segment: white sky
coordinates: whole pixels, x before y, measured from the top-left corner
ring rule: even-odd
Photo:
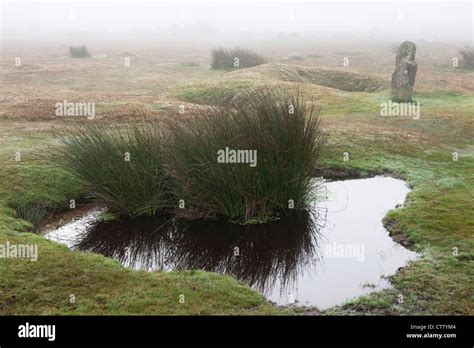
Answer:
[[[273,0],[263,1],[142,1],[105,0],[91,1],[21,1],[0,0],[2,37],[52,35],[67,32],[85,32],[101,34],[142,33],[164,32],[168,30],[181,30],[182,35],[203,31],[209,34],[216,33],[241,31],[266,32],[293,32],[304,33],[313,32],[336,33],[343,36],[360,35],[378,38],[403,39],[408,36],[412,39],[440,40],[459,39],[472,44],[473,32],[473,1],[420,1],[413,3],[406,1],[277,1]]]

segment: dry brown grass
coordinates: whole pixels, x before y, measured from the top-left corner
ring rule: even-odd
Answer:
[[[97,115],[109,119],[127,119],[135,117],[167,117],[177,111],[181,105],[185,105],[186,115],[201,106],[180,100],[173,92],[176,87],[197,84],[223,90],[233,83],[238,92],[240,81],[250,81],[252,86],[280,83],[291,89],[298,86],[323,103],[336,104],[347,97],[346,93],[322,86],[328,81],[318,81],[318,72],[326,72],[320,68],[344,72],[341,76],[372,76],[374,81],[389,82],[394,66],[394,57],[389,43],[346,42],[332,43],[327,42],[309,43],[305,46],[289,43],[288,48],[270,42],[257,48],[274,62],[281,62],[287,51],[298,50],[304,58],[295,65],[274,63],[227,73],[209,70],[209,47],[193,45],[182,47],[168,44],[158,49],[147,49],[138,46],[116,47],[91,45],[90,50],[96,54],[90,59],[70,59],[67,54],[67,47],[37,50],[14,47],[5,47],[3,59],[0,63],[0,93],[1,97],[0,120],[54,120],[54,103],[65,100],[96,103]],[[458,52],[457,45],[418,43],[417,60],[419,68],[415,84],[415,91],[448,91],[474,95],[474,80],[471,73],[457,71],[451,67],[451,60]],[[22,67],[15,67],[13,63],[16,52],[21,52]],[[342,67],[343,57],[349,58],[349,67]],[[130,58],[130,68],[123,67],[126,56]]]

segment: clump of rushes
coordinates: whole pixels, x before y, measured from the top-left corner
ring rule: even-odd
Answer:
[[[91,57],[91,56],[85,45],[81,45],[83,46],[70,46],[69,48],[70,54],[72,58],[87,58]]]
[[[262,56],[248,49],[236,48],[230,49],[218,48],[211,51],[212,61],[211,68],[217,70],[228,70],[242,68],[248,68],[267,63],[267,60]]]
[[[461,66],[466,69],[474,69],[474,48],[466,48],[459,51],[460,55],[461,53],[462,59]]]
[[[83,124],[77,126],[65,136],[61,138],[61,142],[64,146],[60,147],[56,156],[58,162],[82,181],[92,196],[106,204],[112,212],[129,215],[154,215],[167,209],[169,200],[167,178],[164,172],[162,157],[163,148],[161,130],[157,124],[139,124],[123,126],[115,126],[95,124]]]
[[[274,90],[266,89],[247,93],[237,101],[230,102],[222,107],[212,107],[202,111],[190,119],[169,122],[170,137],[166,149],[166,164],[168,174],[176,184],[172,188],[174,197],[184,203],[184,208],[176,210],[178,215],[189,218],[224,218],[241,223],[259,223],[274,219],[280,214],[307,208],[314,192],[314,184],[312,176],[323,141],[318,110],[298,93],[291,95],[281,89]],[[252,151],[256,151],[256,163],[223,163],[221,154],[227,149],[241,151],[240,159],[245,158],[245,149],[248,162]],[[232,158],[228,157],[226,162],[232,162]]]
[[[16,216],[24,220],[31,222],[35,230],[49,215],[49,210],[47,206],[37,203],[23,202],[19,202],[15,204],[15,210]]]

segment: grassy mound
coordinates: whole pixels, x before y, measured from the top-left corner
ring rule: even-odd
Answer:
[[[222,105],[241,97],[245,97],[245,90],[263,89],[267,86],[283,86],[287,89],[297,90],[313,99],[324,98],[326,106],[337,102],[341,97],[341,91],[348,92],[368,92],[372,93],[384,90],[386,82],[376,77],[335,70],[322,69],[305,66],[272,63],[228,73],[223,76],[218,76],[209,81],[184,85],[177,87],[171,92],[172,96],[178,99],[194,103],[209,105]]]
[[[231,76],[235,78],[244,78],[261,79],[266,80],[270,79],[288,82],[292,82],[313,84],[332,88],[350,92],[377,92],[384,88],[385,82],[379,78],[345,71],[325,69],[305,66],[282,64],[274,64],[273,63],[241,71],[233,72]]]
[[[224,79],[220,80],[215,80],[204,83],[191,84],[181,87],[175,89],[172,94],[178,99],[194,103],[208,105],[223,105],[230,102],[237,97],[244,91],[251,89],[256,89],[265,85],[255,81],[249,80],[235,80]]]

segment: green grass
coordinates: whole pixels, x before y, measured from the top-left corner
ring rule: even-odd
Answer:
[[[211,105],[223,105],[227,103],[244,91],[258,86],[259,84],[251,80],[229,81],[226,80],[222,81],[211,81],[206,83],[198,82],[189,84],[182,86],[175,87],[171,94],[171,96],[175,97],[181,100],[198,104]]]
[[[50,242],[39,236],[25,233],[15,235],[2,233],[0,237],[0,243],[38,244],[39,254],[38,261],[34,262],[24,259],[5,259],[0,263],[0,267],[3,277],[0,287],[0,295],[2,302],[0,313],[4,315],[13,314],[45,315],[66,314],[71,315],[82,314],[86,315],[101,314],[113,315],[124,314],[144,315],[149,314],[196,314],[200,315],[213,314],[274,314],[278,311],[265,301],[263,297],[230,277],[199,271],[175,272],[170,273],[137,271],[127,270],[113,260],[97,255],[69,251],[65,246]],[[180,294],[184,295],[185,303],[180,303]],[[69,302],[72,294],[75,298],[75,303]]]
[[[472,281],[474,274],[471,254],[474,247],[474,218],[470,212],[473,207],[472,198],[474,194],[474,151],[465,149],[458,161],[452,161],[451,153],[452,149],[442,149],[448,146],[456,146],[459,140],[445,137],[439,140],[442,145],[441,149],[437,146],[428,151],[422,148],[397,147],[391,151],[378,142],[375,148],[369,146],[368,139],[359,138],[356,143],[357,149],[352,151],[356,154],[349,162],[343,162],[342,158],[332,153],[324,153],[322,159],[330,166],[339,165],[343,168],[357,168],[361,171],[386,170],[408,181],[412,189],[403,208],[389,212],[384,221],[394,238],[402,241],[423,254],[422,260],[412,263],[391,278],[394,288],[371,294],[350,301],[344,305],[327,310],[324,314],[378,314],[401,315],[430,314],[474,314],[473,301],[474,286]],[[403,303],[398,302],[400,294],[403,296]],[[342,143],[340,149],[347,148],[347,144]],[[452,255],[456,247],[459,255]],[[400,144],[403,139],[398,139],[394,144]],[[372,150],[363,152],[363,148]]]
[[[412,189],[403,208],[390,212],[384,220],[392,234],[408,243],[423,254],[422,259],[409,265],[392,277],[393,288],[354,299],[346,304],[329,309],[322,314],[390,314],[394,315],[437,314],[474,314],[473,250],[474,218],[472,214],[474,190],[474,154],[472,114],[473,97],[452,93],[443,94],[421,91],[414,96],[426,105],[426,112],[418,121],[378,117],[378,104],[387,97],[385,92],[371,94],[355,93],[336,99],[323,100],[323,125],[329,136],[327,145],[320,158],[322,167],[361,172],[388,171],[407,180]],[[101,256],[70,251],[65,247],[26,231],[32,224],[16,217],[12,204],[22,201],[37,202],[63,207],[70,199],[83,197],[86,191],[79,181],[41,154],[55,144],[50,131],[32,132],[14,131],[2,139],[0,173],[0,243],[36,243],[40,246],[38,262],[15,259],[0,259],[0,314],[294,314],[302,311],[279,310],[266,302],[262,296],[229,277],[203,272],[138,272],[125,269],[114,261]],[[14,162],[14,153],[19,149],[22,153],[22,162]],[[452,151],[459,152],[459,161],[452,161]],[[343,162],[344,151],[351,153],[349,161]],[[76,305],[69,302],[70,294],[76,295]],[[185,304],[179,303],[179,294],[185,294]],[[453,248],[458,248],[458,256],[453,255]],[[403,295],[403,303],[398,303],[399,295]]]
[[[25,134],[23,140],[15,138],[16,147],[36,155],[19,162],[12,161],[0,168],[0,244],[37,244],[39,251],[38,260],[34,262],[24,259],[0,259],[0,273],[2,277],[0,284],[0,315],[56,315],[100,314],[104,315],[133,314],[143,315],[148,314],[196,315],[217,314],[287,314],[288,310],[279,310],[267,302],[262,296],[231,277],[200,271],[172,272],[138,272],[123,268],[118,262],[99,255],[71,251],[65,246],[45,239],[41,236],[26,232],[33,227],[31,223],[15,216],[14,209],[7,207],[14,202],[25,201],[35,201],[57,207],[67,206],[69,199],[82,197],[86,192],[80,182],[69,173],[49,162],[34,149],[34,145]],[[55,142],[51,136],[43,135],[43,141],[51,145]],[[185,296],[185,303],[179,303],[181,293]],[[71,295],[75,295],[75,303],[70,302]]]

